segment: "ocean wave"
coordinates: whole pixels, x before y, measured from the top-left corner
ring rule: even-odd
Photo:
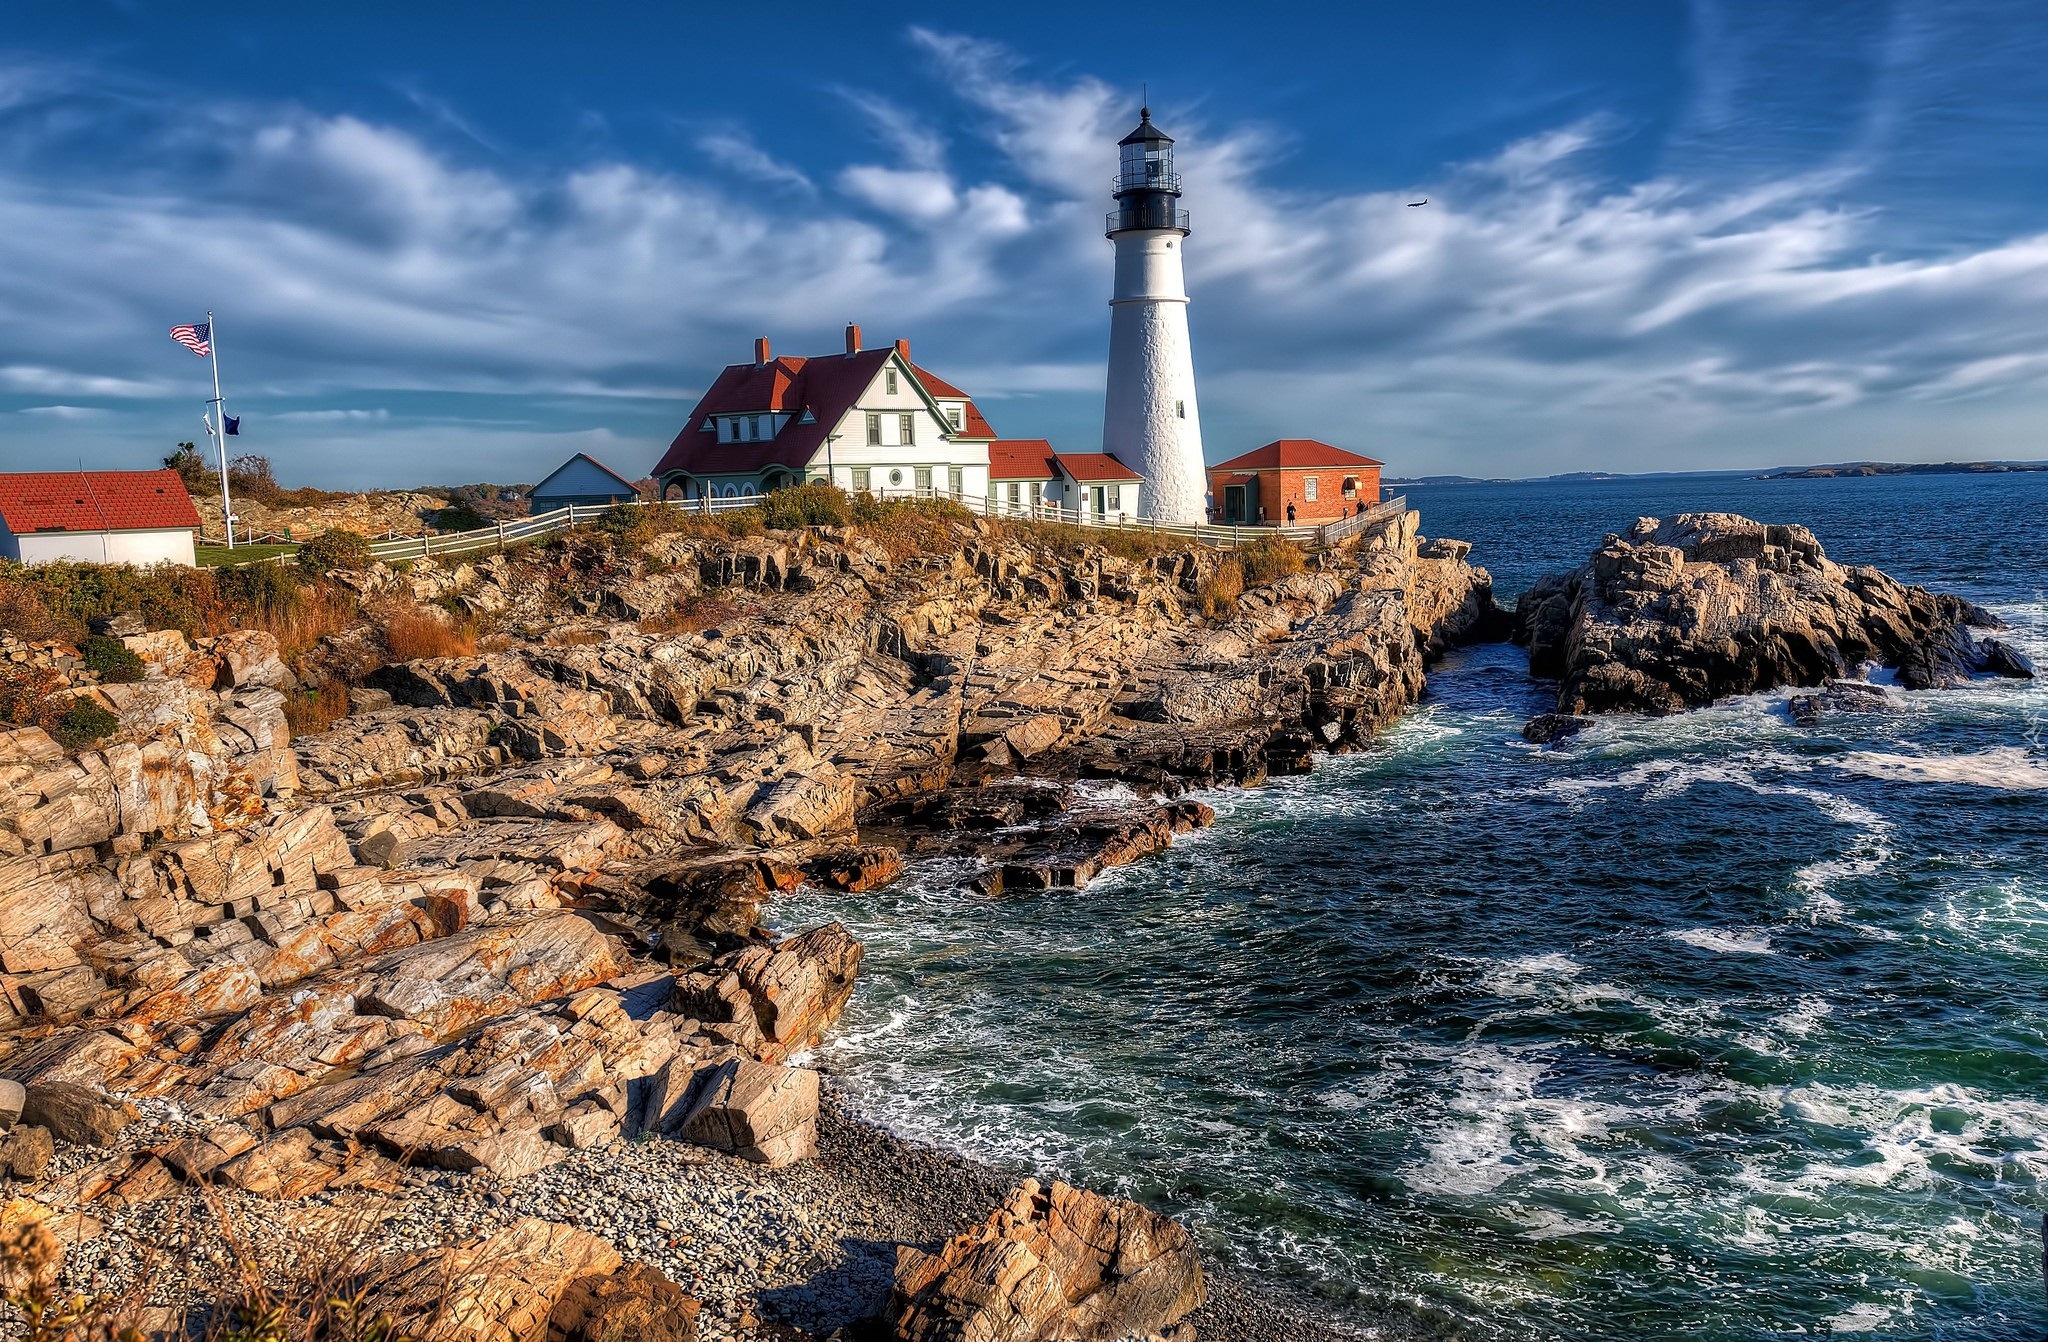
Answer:
[[[2004,790],[2048,790],[2048,760],[2023,747],[1992,747],[1975,753],[1951,755],[1912,755],[1867,751],[1854,752],[1839,759],[1839,767],[1850,773],[1889,781],[1958,784]]]
[[[1769,936],[1762,931],[1720,928],[1694,928],[1681,930],[1668,930],[1662,935],[1704,950],[1724,954],[1776,955]]]

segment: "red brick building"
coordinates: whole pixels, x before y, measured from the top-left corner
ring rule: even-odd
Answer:
[[[1212,515],[1215,521],[1226,524],[1313,525],[1334,521],[1379,502],[1381,462],[1312,439],[1281,439],[1209,468]]]

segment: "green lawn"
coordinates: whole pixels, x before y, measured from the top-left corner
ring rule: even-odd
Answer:
[[[209,567],[243,563],[296,553],[298,546],[291,544],[260,544],[238,545],[231,552],[226,546],[210,545],[195,546],[197,564]]]

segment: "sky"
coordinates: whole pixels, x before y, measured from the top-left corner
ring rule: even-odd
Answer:
[[[600,4],[8,3],[0,47],[0,469],[151,466],[201,428],[209,371],[165,333],[214,310],[228,408],[284,483],[358,488],[537,479],[579,449],[630,476],[648,471],[710,380],[766,334],[779,354],[831,353],[850,320],[973,394],[1002,434],[1099,450],[1112,250],[1101,234],[1119,140],[1145,97],[1177,144],[1193,231],[1185,249],[1204,436],[1212,461],[1281,437],[1315,437],[1383,459],[1395,475],[1741,469],[1838,460],[2048,459],[2048,11],[2035,0],[1345,4],[935,6]]]

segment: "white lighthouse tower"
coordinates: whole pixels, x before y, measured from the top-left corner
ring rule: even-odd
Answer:
[[[1180,181],[1173,169],[1172,139],[1152,125],[1145,107],[1138,128],[1120,142],[1120,170],[1114,186],[1118,209],[1107,218],[1107,234],[1115,247],[1115,280],[1104,428],[1104,448],[1145,478],[1139,512],[1162,522],[1198,523],[1206,520],[1206,476],[1191,357],[1182,251],[1189,229],[1187,212],[1179,208]]]

